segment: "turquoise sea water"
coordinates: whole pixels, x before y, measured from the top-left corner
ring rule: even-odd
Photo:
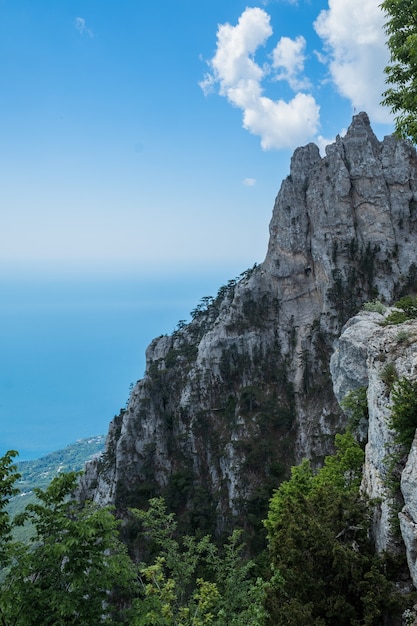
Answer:
[[[154,337],[172,332],[180,319],[189,319],[189,313],[204,296],[216,294],[219,287],[233,277],[220,270],[212,273],[152,278],[116,276],[109,278],[17,278],[0,278],[0,455],[9,449],[18,449],[21,460],[39,457],[48,452],[59,449],[78,439],[107,432],[109,422],[127,402],[130,384],[143,376],[145,365],[145,348]]]

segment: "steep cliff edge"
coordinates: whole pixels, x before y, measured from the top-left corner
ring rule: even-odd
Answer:
[[[335,393],[341,402],[348,392],[366,386],[369,417],[362,484],[363,493],[373,501],[373,539],[378,552],[386,551],[395,554],[405,549],[409,570],[413,583],[417,587],[417,438],[413,441],[410,451],[405,451],[395,442],[395,432],[389,427],[393,404],[393,392],[396,382],[405,378],[410,381],[417,381],[417,320],[410,320],[401,324],[385,325],[390,309],[383,314],[363,312],[350,319],[344,328],[331,359],[331,368]],[[393,469],[398,475],[399,490],[393,493],[391,460],[397,449],[400,453],[399,462]],[[398,519],[400,533],[395,531]]]
[[[330,354],[343,325],[365,302],[375,297],[390,303],[413,284],[416,276],[415,253],[417,241],[417,156],[411,145],[388,136],[380,143],[373,133],[366,113],[355,116],[346,135],[327,147],[324,159],[313,143],[294,151],[289,175],[283,182],[274,206],[268,251],[264,262],[219,289],[217,297],[203,300],[194,311],[192,321],[169,336],[157,337],[148,348],[146,373],[132,391],[127,408],[111,422],[104,457],[89,464],[80,487],[80,495],[102,504],[114,503],[121,514],[128,506],[142,506],[150,496],[163,493],[170,507],[178,513],[188,531],[225,530],[238,519],[250,528],[263,514],[272,489],[286,476],[289,466],[306,455],[317,462],[331,450],[334,432],[343,427],[345,418],[334,396],[329,369]]]

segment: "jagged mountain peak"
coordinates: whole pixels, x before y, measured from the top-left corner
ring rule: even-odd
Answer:
[[[218,290],[217,296],[195,309],[192,321],[169,337],[158,338],[148,347],[146,373],[133,390],[126,409],[111,423],[104,457],[88,465],[79,496],[91,498],[102,504],[114,503],[122,516],[129,506],[143,506],[151,495],[163,494],[189,531],[223,531],[238,521],[252,531],[265,511],[271,492],[287,474],[290,465],[306,455],[317,462],[332,449],[332,434],[343,425],[345,419],[334,396],[328,367],[333,345],[344,323],[366,301],[378,297],[389,302],[414,282],[416,272],[415,255],[417,240],[417,162],[414,147],[391,136],[380,142],[375,136],[365,112],[355,116],[345,136],[328,146],[324,158],[313,143],[294,151],[289,176],[283,181],[273,209],[268,249],[264,262]]]

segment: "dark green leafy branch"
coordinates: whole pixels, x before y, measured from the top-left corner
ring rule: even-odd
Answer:
[[[417,381],[412,381],[406,378],[401,378],[395,384],[392,391],[392,408],[388,426],[395,431],[394,442],[404,447],[407,453],[410,449],[417,427]]]
[[[409,321],[409,320],[417,318],[417,298],[410,295],[407,295],[402,298],[393,305],[396,310],[392,311],[387,317],[384,322],[385,325],[400,324]]]
[[[369,539],[370,505],[361,496],[359,490],[364,452],[349,431],[345,435],[336,437],[337,453],[326,459],[324,467],[315,474],[307,460],[293,469],[290,480],[282,484],[273,497],[266,523],[272,565],[277,578],[269,587],[267,606],[270,616],[266,624],[277,626],[333,625],[346,626],[363,624],[379,626],[387,615],[401,614],[403,599],[397,593],[393,583],[386,574],[387,570],[384,558],[376,555]]]
[[[90,504],[82,507],[71,497],[78,477],[75,473],[63,474],[55,478],[45,490],[37,489],[37,502],[29,505],[23,515],[12,521],[4,507],[14,488],[17,476],[11,452],[0,460],[3,478],[0,487],[4,513],[1,529],[3,563],[9,563],[0,582],[0,622],[5,626],[123,624],[134,626],[172,625],[191,626],[272,626],[313,624],[317,626],[354,624],[379,625],[385,614],[393,615],[402,610],[406,599],[397,596],[383,558],[376,556],[369,538],[370,506],[359,494],[364,452],[349,431],[336,437],[336,453],[326,458],[321,470],[314,472],[307,461],[294,468],[290,479],[282,484],[273,497],[265,524],[269,539],[269,551],[257,556],[257,565],[248,559],[240,530],[235,529],[223,545],[218,545],[207,535],[198,537],[181,534],[176,519],[161,498],[151,499],[147,508],[132,510],[131,514],[144,557],[138,565],[130,558],[119,538],[119,524],[109,508],[99,509]],[[30,545],[12,543],[10,529],[30,517],[36,532]],[[362,390],[350,403],[354,410],[364,415]]]

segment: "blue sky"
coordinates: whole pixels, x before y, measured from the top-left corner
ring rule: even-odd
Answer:
[[[153,336],[173,330],[178,319],[186,318],[201,296],[215,295],[218,287],[265,257],[268,240],[268,225],[279,184],[288,173],[291,154],[296,147],[314,141],[322,148],[347,128],[355,111],[367,110],[379,138],[393,130],[390,113],[379,105],[384,87],[383,68],[388,59],[379,2],[372,0],[265,0],[249,4],[235,0],[156,0],[148,3],[135,0],[0,0],[0,203],[1,209],[0,248],[0,417],[3,427],[0,449],[15,446],[27,457],[65,445],[78,437],[105,432],[109,420],[126,401],[129,383],[143,375],[144,349]]]
[[[287,175],[293,149],[308,142],[325,143],[349,125],[354,109],[368,111],[377,133],[391,132],[388,113],[379,106],[386,52],[378,2],[371,0],[279,0],[248,5],[236,0],[157,0],[153,2],[86,0],[0,0],[0,122],[2,182],[0,192],[3,220],[0,236],[0,260],[9,267],[90,269],[131,265],[147,273],[179,265],[239,262],[245,267],[262,259],[266,249],[268,223],[279,183]]]

